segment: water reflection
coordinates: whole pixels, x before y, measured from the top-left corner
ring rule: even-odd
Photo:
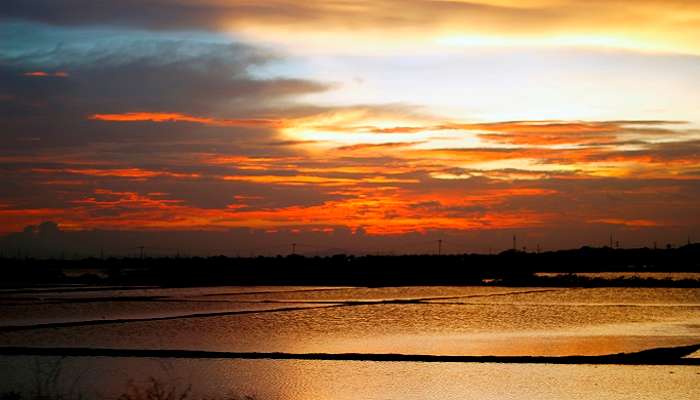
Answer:
[[[307,353],[388,353],[465,355],[594,355],[636,351],[648,348],[700,343],[700,292],[696,289],[638,288],[591,288],[423,287],[391,288],[324,288],[268,287],[161,289],[84,288],[3,291],[0,297],[0,325],[73,321],[75,326],[55,328],[28,328],[22,331],[0,331],[1,345],[53,346]],[[99,391],[103,396],[120,393],[129,379],[155,376],[166,381],[192,385],[204,395],[255,394],[261,399],[486,399],[517,398],[535,399],[587,398],[606,399],[700,398],[699,367],[468,364],[448,363],[435,364],[334,361],[208,360],[180,360],[85,358],[63,359],[66,380],[84,374],[80,381],[86,390]],[[34,359],[27,357],[0,357],[0,387],[31,384]],[[89,325],[80,322],[96,319],[139,318],[143,320]],[[202,317],[197,313],[224,313]]]
[[[99,302],[82,291],[71,297],[69,292],[43,293],[40,300],[25,294],[5,295],[0,303],[2,324],[105,318],[143,318],[138,321],[67,327],[9,332],[0,330],[0,341],[5,345],[189,349],[196,350],[303,353],[308,352],[333,353],[354,352],[463,355],[592,355],[637,351],[646,348],[693,344],[700,341],[700,291],[695,289],[639,288],[601,288],[587,289],[565,288],[441,287],[379,288],[289,288],[265,288],[148,289],[100,292]],[[206,312],[219,313],[206,317],[197,316]],[[133,302],[135,294],[143,297]]]

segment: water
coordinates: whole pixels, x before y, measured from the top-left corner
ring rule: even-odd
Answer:
[[[221,287],[217,288],[173,289],[148,288],[103,290],[86,288],[32,291],[3,291],[0,295],[0,327],[70,322],[76,325],[0,332],[0,346],[88,347],[306,353],[388,353],[465,355],[593,355],[635,351],[650,348],[700,343],[700,290],[660,288],[591,288],[420,287],[398,288]],[[63,379],[90,393],[113,394],[122,392],[128,380],[153,376],[182,385],[192,384],[197,392],[208,395],[255,394],[261,399],[372,399],[519,398],[671,399],[700,397],[700,366],[624,366],[378,362],[267,360],[167,360],[70,357],[61,361]],[[0,389],[31,385],[40,365],[50,365],[50,357],[0,357]],[[80,320],[105,321],[128,318],[135,321],[80,326]]]
[[[700,273],[696,272],[636,272],[629,271],[625,272],[580,272],[574,273],[574,275],[583,277],[608,279],[629,278],[654,279],[685,280],[684,279],[700,280]],[[568,273],[552,272],[535,273],[536,276],[551,277],[562,275],[566,275]]]
[[[195,394],[206,396],[217,395],[252,395],[261,400],[271,399],[316,400],[323,399],[346,400],[369,399],[542,399],[634,399],[675,400],[700,398],[699,367],[682,366],[606,366],[576,365],[474,364],[444,363],[440,364],[408,363],[309,361],[229,360],[208,361],[194,360],[161,361],[153,360],[71,358],[62,361],[65,386],[70,387],[76,377],[80,377],[79,391],[98,398],[122,392],[131,380],[142,386],[148,381],[143,377],[154,376],[160,381],[181,389],[193,384]],[[13,369],[1,367],[5,385],[9,382],[27,382],[31,375],[26,372],[37,368],[36,360],[19,357],[12,357],[5,360],[4,366],[13,365]],[[52,360],[42,359],[40,364],[49,365]]]

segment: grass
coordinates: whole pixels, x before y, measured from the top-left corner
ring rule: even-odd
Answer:
[[[63,358],[58,358],[50,361],[44,360],[40,362],[37,358],[32,373],[32,381],[31,388],[27,390],[13,390],[5,392],[0,392],[0,400],[90,400],[94,398],[98,400],[114,399],[119,400],[256,400],[255,396],[245,395],[241,396],[233,395],[214,397],[198,396],[193,393],[191,384],[184,387],[151,377],[141,384],[132,380],[127,383],[123,392],[114,397],[94,396],[89,396],[76,390],[80,376],[68,385],[61,379]]]
[[[116,396],[116,400],[256,400],[256,397],[248,395],[241,396],[203,397],[193,396],[191,384],[182,389],[176,385],[168,384],[154,378],[149,378],[145,384],[137,384],[132,381],[127,384],[123,393]],[[36,388],[28,393],[16,391],[12,391],[0,393],[0,400],[87,400],[91,398],[77,392],[64,393],[53,388],[49,390],[45,388]]]

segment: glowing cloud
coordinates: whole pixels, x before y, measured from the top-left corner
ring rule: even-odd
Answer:
[[[131,113],[113,114],[94,114],[87,117],[92,120],[114,122],[153,122],[157,123],[172,122],[186,122],[213,126],[236,127],[278,127],[282,126],[282,121],[263,119],[220,119],[204,117],[200,117],[177,113],[145,112],[129,112]]]
[[[37,71],[33,71],[29,72],[26,72],[22,74],[23,76],[34,77],[54,77],[65,78],[69,77],[69,73],[62,71],[53,72]]]

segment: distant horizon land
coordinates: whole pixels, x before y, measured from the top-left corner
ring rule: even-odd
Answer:
[[[357,255],[395,255],[496,254],[515,250],[526,253],[538,253],[574,250],[585,248],[640,249],[672,249],[695,243],[690,233],[684,234],[680,231],[671,232],[662,240],[656,240],[642,229],[611,229],[607,232],[597,230],[594,234],[601,239],[595,242],[585,239],[593,234],[584,227],[547,234],[540,228],[531,228],[470,231],[428,229],[397,235],[371,235],[361,229],[351,230],[345,227],[302,231],[291,229],[273,231],[247,228],[220,230],[64,230],[56,222],[46,221],[39,224],[27,226],[23,231],[0,234],[0,257],[15,258],[57,258],[156,257],[223,256],[244,258],[281,255],[328,256],[339,254]]]
[[[227,252],[200,254],[182,252],[171,254],[163,253],[150,254],[146,252],[147,246],[143,246],[144,250],[143,255],[136,253],[116,253],[110,254],[106,252],[98,255],[63,252],[57,255],[34,256],[26,253],[14,253],[10,250],[0,249],[0,259],[15,260],[21,259],[38,260],[70,261],[93,260],[105,260],[114,259],[123,260],[204,259],[216,258],[235,259],[247,259],[266,258],[270,259],[295,257],[304,259],[321,258],[331,258],[340,256],[353,258],[374,257],[393,257],[397,258],[406,257],[468,257],[472,256],[487,257],[495,257],[507,255],[537,255],[556,254],[591,251],[606,251],[622,253],[626,252],[647,251],[661,252],[700,248],[700,243],[692,243],[677,245],[668,244],[664,247],[611,247],[607,245],[598,246],[592,245],[584,245],[577,247],[545,250],[529,249],[505,249],[489,253],[479,252],[408,252],[400,253],[392,251],[378,252],[355,253],[345,252],[302,252],[243,254],[231,254],[236,251],[231,249]],[[137,251],[141,247],[136,247]]]

